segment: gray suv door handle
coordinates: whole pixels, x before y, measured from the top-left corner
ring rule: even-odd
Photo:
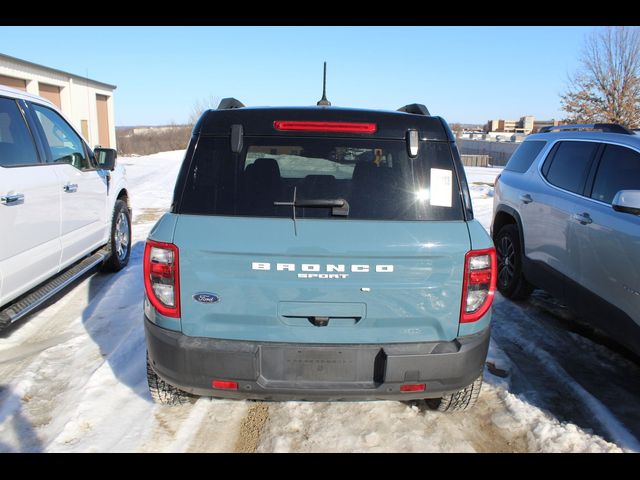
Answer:
[[[588,213],[584,212],[585,213],[576,213],[572,215],[572,218],[578,222],[583,225],[591,224],[593,221]]]
[[[533,200],[530,194],[523,194],[519,196],[519,198],[524,204],[528,204],[532,202],[533,202]]]
[[[24,203],[24,194],[18,193],[14,194],[10,194],[0,197],[0,203],[4,205],[8,205],[8,206],[21,204]]]
[[[77,192],[78,186],[77,184],[68,183],[64,185],[63,190],[68,193],[72,193]]]

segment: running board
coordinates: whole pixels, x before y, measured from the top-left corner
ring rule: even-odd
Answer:
[[[101,263],[109,257],[110,253],[109,249],[105,247],[66,270],[38,288],[0,311],[0,331],[31,312],[50,298],[62,290],[92,268]]]

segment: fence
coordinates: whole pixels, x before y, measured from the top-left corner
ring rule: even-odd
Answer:
[[[488,156],[487,165],[481,166],[505,166],[513,153],[520,143],[510,142],[498,142],[464,139],[457,139],[457,143],[462,156]]]
[[[491,163],[491,157],[488,155],[475,155],[461,154],[462,161],[465,166],[482,167],[488,167]]]

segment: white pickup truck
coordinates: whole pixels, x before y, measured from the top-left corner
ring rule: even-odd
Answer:
[[[24,316],[89,270],[99,265],[108,270],[118,271],[128,264],[131,245],[131,214],[124,167],[116,165],[116,150],[104,148],[92,149],[52,103],[43,98],[0,85],[0,331]]]

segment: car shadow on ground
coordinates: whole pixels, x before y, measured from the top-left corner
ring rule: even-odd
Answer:
[[[99,348],[101,356],[105,359],[118,381],[146,400],[151,402],[146,380],[145,343],[143,321],[143,297],[144,293],[142,269],[142,263],[145,241],[138,241],[132,246],[129,264],[122,271],[114,273],[99,273],[90,277],[87,298],[87,304],[82,313],[82,322],[88,334]]]
[[[500,349],[506,354],[511,364],[508,381],[510,391],[529,403],[547,412],[561,422],[570,422],[624,448],[637,449],[640,444],[640,411],[637,407],[640,402],[640,365],[635,357],[605,338],[580,326],[568,311],[542,291],[537,290],[529,301],[513,302],[498,296],[494,308],[492,338]]]
[[[0,441],[0,453],[21,452],[39,453],[43,451],[43,446],[31,422],[22,414],[21,399],[11,391],[10,387],[6,385],[0,385],[0,430],[5,438],[15,437],[17,440],[17,445],[13,446],[3,441]]]

